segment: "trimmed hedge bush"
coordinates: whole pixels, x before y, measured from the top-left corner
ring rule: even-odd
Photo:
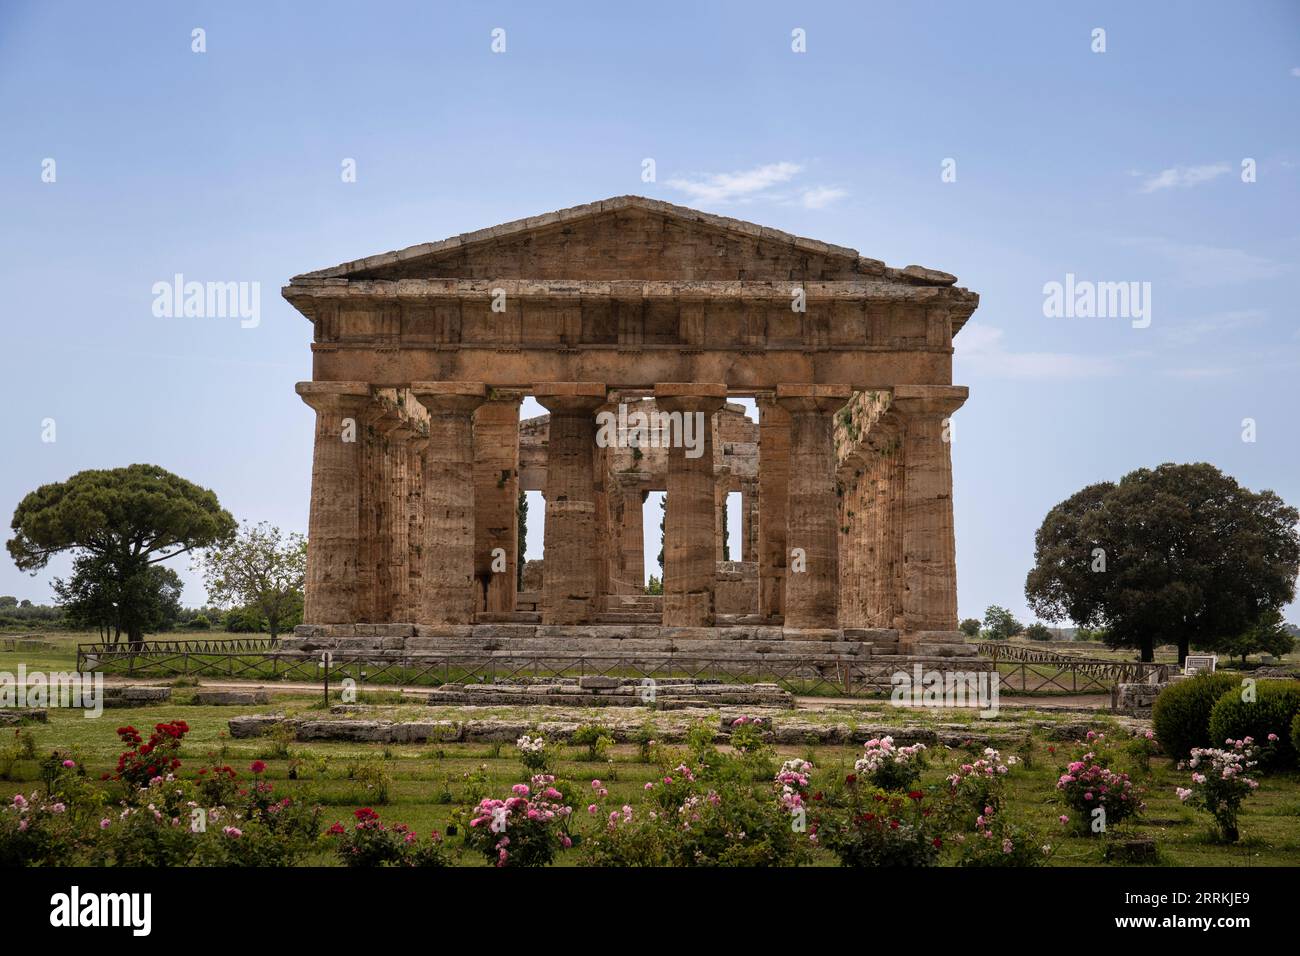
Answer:
[[[1240,692],[1225,693],[1215,704],[1210,714],[1209,729],[1212,746],[1222,746],[1226,739],[1240,739],[1250,735],[1261,746],[1269,733],[1278,734],[1277,749],[1271,766],[1294,767],[1297,761],[1297,751],[1291,739],[1291,727],[1300,711],[1300,682],[1289,680],[1260,680],[1256,688],[1256,699],[1251,702],[1242,701]]]
[[[1290,734],[1292,746],[1295,751],[1300,755],[1300,713],[1297,713],[1292,723]]]
[[[1152,716],[1154,730],[1163,750],[1174,760],[1182,760],[1188,757],[1192,748],[1210,746],[1212,740],[1209,729],[1210,713],[1217,701],[1227,692],[1240,686],[1241,677],[1225,672],[1210,674],[1200,674],[1172,685],[1161,691],[1153,705]]]

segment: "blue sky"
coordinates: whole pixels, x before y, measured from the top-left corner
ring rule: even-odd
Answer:
[[[1166,461],[1210,460],[1243,483],[1300,503],[1300,431],[1294,422],[1300,342],[1295,290],[1300,245],[1300,6],[1294,3],[840,4],[25,3],[0,6],[0,276],[4,282],[0,368],[0,510],[7,517],[25,492],[83,469],[152,461],[213,489],[236,517],[306,529],[313,415],[292,391],[309,373],[309,325],[277,293],[294,273],[604,197],[637,192],[852,247],[892,265],[920,264],[955,273],[983,302],[956,342],[955,382],[971,386],[971,400],[956,417],[954,457],[960,612],[969,617],[998,602],[1028,618],[1022,591],[1035,529],[1049,507],[1086,484]],[[193,280],[261,283],[261,320],[155,318],[151,286],[179,273]],[[1151,283],[1151,325],[1138,329],[1126,318],[1045,318],[1043,285],[1066,278]],[[0,592],[47,601],[49,574],[26,577],[0,560]],[[204,601],[198,579],[182,567],[188,604]],[[206,30],[206,53],[191,52],[193,28]],[[505,29],[506,52],[492,53],[492,29]],[[342,182],[341,162],[356,160],[357,182]],[[805,30],[807,53],[791,51],[793,29]],[[641,182],[643,159],[655,159],[656,182]],[[1092,52],[1094,28],[1105,29],[1105,53]],[[55,160],[56,182],[42,182],[43,160]],[[1255,419],[1256,441],[1242,441],[1244,418]],[[42,441],[43,420],[55,420],[56,441]],[[1254,160],[1256,182],[1242,182],[1244,159]],[[956,160],[956,181],[940,177],[946,159]]]

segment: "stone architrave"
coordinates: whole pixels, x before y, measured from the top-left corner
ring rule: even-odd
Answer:
[[[852,398],[852,387],[832,385],[778,385],[775,399],[790,415],[789,481],[786,547],[790,564],[786,579],[786,604],[784,622],[786,629],[832,629],[838,627],[839,583],[839,536],[833,415]]]
[[[665,520],[663,622],[665,626],[710,627],[714,622],[714,591],[716,570],[717,506],[715,487],[713,443],[713,416],[725,402],[728,388],[723,384],[683,383],[657,383],[654,392],[657,410],[681,417],[683,424],[691,416],[691,433],[698,447],[688,450],[679,432],[669,446]]]
[[[308,536],[309,546],[304,595],[304,622],[308,624],[351,624],[357,621],[357,579],[360,508],[360,453],[361,421],[371,402],[369,385],[357,382],[300,382],[295,389],[316,414]]]
[[[476,605],[474,572],[475,522],[473,414],[487,399],[487,387],[482,383],[452,382],[413,382],[409,391],[428,411],[428,442],[423,457],[423,535],[422,614],[418,623],[428,625],[473,624]]]
[[[544,555],[545,566],[542,602],[543,624],[588,624],[595,612],[598,551],[594,477],[595,411],[606,403],[606,386],[590,382],[558,382],[536,386],[533,397],[550,412],[545,500]]]

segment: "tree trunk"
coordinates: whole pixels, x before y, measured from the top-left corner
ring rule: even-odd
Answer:
[[[128,639],[132,653],[142,651],[143,639],[143,633],[141,628],[137,626],[128,626]]]

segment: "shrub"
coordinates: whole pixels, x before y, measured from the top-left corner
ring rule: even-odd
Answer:
[[[605,760],[610,748],[614,742],[613,738],[606,729],[599,725],[590,724],[581,726],[574,730],[570,742],[575,745],[587,747],[587,760],[592,762]]]
[[[1008,818],[1006,814],[994,812],[990,806],[975,818],[975,837],[959,834],[954,838],[960,847],[958,865],[965,867],[1032,867],[1045,865],[1051,857],[1053,847],[1049,844],[1044,844],[1037,832]]]
[[[349,768],[351,778],[361,784],[368,797],[374,803],[385,805],[389,802],[392,779],[379,763],[367,762]]]
[[[1240,683],[1240,677],[1225,673],[1198,675],[1170,686],[1161,691],[1153,705],[1152,718],[1154,730],[1164,751],[1176,761],[1186,758],[1194,747],[1205,747],[1211,744],[1209,728],[1210,712],[1220,697]]]
[[[1003,779],[1009,770],[998,751],[992,748],[985,748],[983,757],[960,765],[956,771],[947,776],[949,804],[947,810],[948,816],[956,821],[984,812],[986,807],[991,807],[996,811],[1001,809],[1006,794]]]
[[[1078,832],[1085,835],[1103,832],[1131,816],[1139,815],[1144,808],[1139,791],[1135,789],[1128,775],[1111,770],[1098,760],[1096,753],[1089,751],[1068,765],[1058,778],[1057,789],[1064,803],[1079,814]],[[1098,809],[1103,812],[1099,815],[1095,814]],[[1100,827],[1094,825],[1099,819]]]
[[[182,763],[177,756],[182,740],[189,730],[187,723],[181,719],[173,722],[156,724],[148,742],[144,742],[139,732],[132,726],[119,727],[116,732],[127,749],[120,754],[113,779],[120,780],[126,785],[129,793],[148,786],[151,780],[176,771]]]
[[[895,748],[891,735],[866,741],[864,756],[855,762],[855,772],[870,779],[871,783],[884,790],[907,791],[920,775],[924,759],[922,755],[926,748],[923,744]]]
[[[473,809],[465,837],[467,843],[482,854],[495,867],[537,867],[549,865],[560,848],[573,845],[566,826],[573,807],[561,803],[563,795],[554,785],[555,777],[540,773],[532,778],[531,784],[516,784],[512,789],[514,795],[504,800],[485,798]]]
[[[1291,724],[1290,733],[1292,748],[1298,753],[1300,753],[1300,713],[1297,713]]]
[[[343,865],[356,868],[387,866],[420,867],[444,867],[450,864],[439,833],[435,830],[428,841],[421,842],[416,833],[403,823],[390,827],[382,822],[378,813],[368,806],[354,811],[355,823],[350,831],[340,823],[334,823],[326,832],[328,836],[337,839],[336,852]]]
[[[1049,628],[1038,621],[1026,627],[1023,633],[1025,637],[1031,640],[1044,642],[1052,640],[1053,635]]]
[[[1229,749],[1195,748],[1186,764],[1192,771],[1192,787],[1176,789],[1181,802],[1204,810],[1213,816],[1225,841],[1236,842],[1239,836],[1238,819],[1241,802],[1258,788],[1258,783],[1246,774],[1257,765],[1260,752],[1251,739],[1228,741]]]
[[[844,786],[824,801],[825,806],[814,818],[815,841],[830,850],[848,867],[931,867],[937,863],[942,842],[937,819],[925,803],[925,795],[920,791],[911,791],[906,797],[860,786],[852,774]]]
[[[1255,699],[1249,702],[1242,700],[1242,694],[1237,692],[1225,693],[1215,704],[1210,714],[1209,731],[1211,745],[1217,747],[1225,743],[1249,737],[1261,741],[1277,735],[1276,748],[1261,756],[1261,767],[1294,767],[1297,761],[1297,750],[1289,738],[1292,723],[1300,712],[1300,682],[1284,680],[1261,680],[1255,686]]]
[[[526,734],[517,739],[516,745],[521,761],[530,773],[541,773],[549,770],[550,758],[546,750],[545,740],[541,735],[534,737]]]

